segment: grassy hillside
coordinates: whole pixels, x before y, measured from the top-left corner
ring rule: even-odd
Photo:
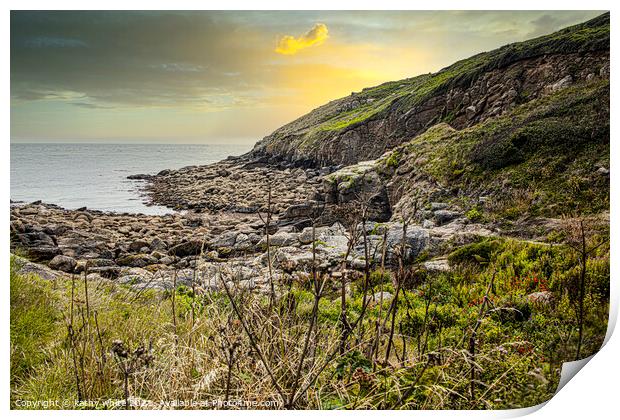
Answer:
[[[531,101],[500,117],[486,121],[471,128],[458,131],[445,124],[437,125],[391,153],[378,162],[378,170],[388,176],[402,190],[401,195],[418,194],[422,197],[435,191],[427,188],[429,180],[442,189],[444,199],[453,201],[468,210],[474,210],[484,215],[512,220],[526,216],[558,217],[564,215],[600,213],[609,210],[609,177],[604,170],[609,168],[609,121],[609,81],[598,81],[572,87],[538,100]],[[417,188],[416,184],[421,178],[428,182]],[[484,204],[478,200],[484,196]]]

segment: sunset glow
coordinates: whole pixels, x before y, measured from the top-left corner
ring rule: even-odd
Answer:
[[[595,16],[596,12],[575,11],[465,12],[360,12],[261,12],[11,12],[11,135],[13,141],[105,141],[215,143],[230,142],[253,143],[280,126],[326,102],[376,84],[438,70],[455,61],[485,50],[550,32]]]

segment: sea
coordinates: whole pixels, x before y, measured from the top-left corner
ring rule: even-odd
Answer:
[[[250,150],[253,145],[225,144],[145,144],[21,143],[11,142],[10,151],[10,197],[13,202],[30,202],[40,200],[46,203],[55,204],[70,209],[85,207],[98,210],[118,212],[140,213],[152,215],[169,214],[172,210],[162,206],[147,206],[140,188],[144,181],[127,179],[127,176],[135,174],[155,174],[164,169],[176,169],[192,165],[204,165],[219,161],[232,155],[237,156]]]

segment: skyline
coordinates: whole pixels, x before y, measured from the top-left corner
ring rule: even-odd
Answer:
[[[281,126],[327,102],[374,85],[436,71],[458,60],[511,43],[543,35],[599,15],[601,11],[488,11],[382,11],[240,12],[236,11],[164,12],[11,12],[11,142],[197,143],[220,144],[233,143],[252,144]]]

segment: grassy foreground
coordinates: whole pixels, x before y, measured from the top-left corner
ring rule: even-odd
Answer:
[[[583,266],[577,248],[496,238],[486,239],[456,249],[450,256],[451,272],[427,272],[418,264],[402,264],[394,272],[380,267],[351,279],[344,301],[341,295],[341,278],[331,278],[317,271],[309,275],[293,274],[287,283],[276,281],[279,291],[276,299],[235,287],[234,268],[220,274],[227,287],[218,292],[179,286],[175,293],[146,290],[138,291],[106,281],[84,281],[84,276],[52,281],[17,273],[23,260],[11,257],[11,407],[32,409],[24,401],[64,401],[65,408],[106,408],[161,408],[175,401],[182,408],[185,401],[209,401],[200,408],[343,408],[474,409],[521,408],[549,400],[557,385],[562,362],[591,355],[599,349],[605,335],[608,315],[609,255],[607,243],[595,234],[586,239],[590,251]],[[118,401],[114,407],[103,403],[109,399]]]

